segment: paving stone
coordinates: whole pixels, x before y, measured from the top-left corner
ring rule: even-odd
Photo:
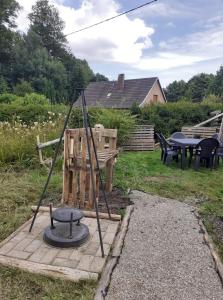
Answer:
[[[44,243],[40,240],[33,240],[25,249],[25,251],[30,252],[34,252]]]
[[[10,241],[8,242],[0,248],[0,254],[4,255],[8,253],[10,251],[15,247],[16,243]]]
[[[108,244],[112,244],[116,233],[114,232],[106,232],[106,233],[103,238],[103,242]]]
[[[57,254],[58,253],[58,249],[51,248],[53,249],[47,249],[47,251],[45,255],[43,256],[40,262],[40,263],[49,264],[53,261]]]
[[[92,239],[92,236],[90,236],[88,240],[89,241],[87,241],[80,247],[78,249],[81,253],[85,253],[86,249],[87,250]]]
[[[62,258],[55,258],[53,262],[53,265],[59,266],[72,268],[76,268],[76,267],[79,262],[80,261],[75,260],[71,260]]]
[[[89,245],[85,252],[85,255],[95,255],[97,252],[99,248],[100,244],[96,242],[91,241]]]
[[[92,235],[92,237],[97,230],[97,227],[96,226],[94,227],[88,227],[90,235]]]
[[[109,224],[107,228],[106,232],[115,233],[116,233],[119,225],[119,222],[114,223],[110,224]]]
[[[30,255],[30,253],[28,252],[16,250],[13,249],[13,250],[8,253],[8,257],[9,256],[21,259],[27,259]]]
[[[25,238],[19,242],[15,247],[14,249],[17,250],[21,251],[25,249],[32,241],[32,239],[26,238]]]
[[[111,247],[111,245],[103,243],[104,253],[106,256],[109,254]],[[101,257],[101,248],[99,247],[97,252],[96,252],[95,256],[97,256]]]
[[[108,221],[106,220],[107,221],[103,220],[100,220],[100,223],[101,231],[106,231],[109,225]]]
[[[77,269],[83,270],[86,271],[91,271],[91,265],[93,261],[94,257],[95,256],[87,255],[83,255],[77,267]]]
[[[44,229],[35,225],[37,224],[34,224],[34,228],[33,226],[31,233],[30,231],[29,233],[30,225],[28,225],[21,231],[24,232],[28,235],[26,236],[29,236],[32,238],[33,236],[34,238],[38,236],[43,230]]]
[[[69,259],[69,258],[73,252],[75,250],[71,249],[63,249],[59,250],[59,251],[57,255],[58,258],[62,258]]]
[[[80,261],[83,255],[83,253],[79,250],[81,249],[75,249],[75,251],[74,249],[72,253],[69,258],[69,259],[74,260]]]
[[[81,218],[81,223],[82,223],[88,226],[91,222],[91,219],[89,218],[83,218],[82,220]]]
[[[30,261],[36,262],[40,262],[44,255],[46,255],[47,251],[48,251],[50,250],[45,247],[42,247],[42,246],[32,254],[29,258]]]
[[[12,242],[17,243],[21,241],[22,240],[27,237],[27,233],[23,232],[19,232],[11,239],[9,240]]]
[[[99,235],[98,231],[97,231],[93,234],[92,239],[92,241],[95,242],[100,242]],[[104,237],[105,233],[106,232],[101,232],[102,236],[102,239]]]
[[[106,261],[106,260],[105,256],[104,258],[100,257],[94,257],[94,258],[91,264],[90,269],[91,272],[101,273]]]

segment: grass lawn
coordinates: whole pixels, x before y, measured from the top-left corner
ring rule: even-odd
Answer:
[[[0,266],[0,299],[5,300],[9,300],[13,299],[20,300],[32,299],[55,300],[69,299],[74,300],[89,300],[93,298],[96,282],[92,281],[85,281],[77,283],[66,281],[53,279],[34,274],[30,275],[31,274],[16,269]],[[29,170],[16,172],[12,171],[5,173],[3,169],[0,173],[0,241],[5,238],[22,224],[31,217],[32,213],[29,207],[37,202],[41,191],[45,182],[47,173],[43,168],[42,170]],[[52,199],[59,198],[62,190],[61,181],[62,183],[61,172],[57,172],[52,178],[47,196]]]
[[[223,220],[223,203],[222,199],[223,195],[223,165],[213,171],[203,168],[196,172],[192,169],[181,170],[177,164],[173,163],[169,166],[163,165],[160,160],[160,151],[152,152],[139,152],[129,153],[125,152],[120,154],[116,166],[114,180],[114,185],[127,190],[128,188],[141,190],[149,193],[180,200],[190,204],[198,206],[206,226],[208,230],[211,234],[218,248],[220,256],[223,260],[223,243],[216,233],[214,226],[214,220]],[[10,171],[6,174],[5,170],[0,171],[0,241],[5,238],[23,223],[31,216],[30,206],[36,203],[46,179],[47,173],[44,169],[35,169],[37,170]],[[46,300],[51,299],[92,299],[96,283],[88,281],[76,284],[65,281],[50,279],[43,276],[33,275],[14,269],[0,267],[0,299],[8,300],[11,299],[42,299]],[[47,197],[52,199],[59,198],[62,190],[62,180],[61,176],[62,172],[56,170],[55,174],[52,178],[49,188]]]
[[[197,172],[193,170],[193,168],[182,170],[180,169],[179,165],[174,162],[168,166],[162,164],[160,160],[160,151],[155,151],[151,152],[127,152],[119,154],[118,162],[116,166],[115,179],[115,185],[119,186],[126,190],[128,188],[141,190],[149,193],[179,200],[198,207],[207,229],[212,236],[214,241],[218,248],[219,253],[223,261],[223,232],[221,236],[216,234],[215,225],[216,221],[221,222],[223,227],[223,166],[221,162],[217,170],[210,171],[210,169],[202,168]]]

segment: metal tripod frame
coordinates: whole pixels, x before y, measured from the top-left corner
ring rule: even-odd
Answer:
[[[90,126],[90,122],[89,117],[87,110],[87,106],[84,91],[84,89],[78,89],[81,91],[82,107],[83,116],[84,122],[84,126],[86,134],[87,146],[88,150],[91,178],[93,190],[93,198],[96,214],[99,237],[102,257],[104,257],[104,250],[101,231],[100,221],[98,209],[98,203],[97,203],[95,187],[94,183],[93,168],[91,158],[90,142],[89,137],[92,141],[97,167],[97,170],[99,174],[100,182],[109,217],[111,220],[111,216],[106,195],[103,184],[102,179],[101,173],[99,167],[99,163],[94,139],[92,130]],[[71,113],[74,104],[78,99],[72,101],[66,118],[64,124],[60,137],[59,141],[57,145],[50,170],[45,184],[41,195],[36,209],[28,232],[31,232],[41,205],[45,196],[52,174],[56,161],[63,138]],[[88,130],[89,127],[89,132]]]

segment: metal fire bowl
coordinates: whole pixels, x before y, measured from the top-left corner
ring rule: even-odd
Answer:
[[[72,238],[71,239],[69,235],[70,229],[70,224],[68,223],[59,223],[59,222],[54,224],[54,228],[52,230],[51,226],[49,226],[44,230],[44,233],[43,238],[45,242],[55,247],[66,248],[73,247],[77,247],[81,245],[88,239],[89,235],[89,231],[88,227],[84,224],[79,223],[81,224],[78,225],[74,223],[73,224]]]

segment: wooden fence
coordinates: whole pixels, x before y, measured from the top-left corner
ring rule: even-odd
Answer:
[[[123,150],[130,151],[143,151],[154,150],[155,146],[154,137],[154,126],[152,125],[139,125],[137,126],[136,126],[129,139],[125,142],[123,146]]]
[[[211,138],[213,134],[214,134],[219,131],[219,128],[215,127],[182,127],[182,128],[181,132],[185,134],[187,137],[191,138],[195,137],[200,138]]]

